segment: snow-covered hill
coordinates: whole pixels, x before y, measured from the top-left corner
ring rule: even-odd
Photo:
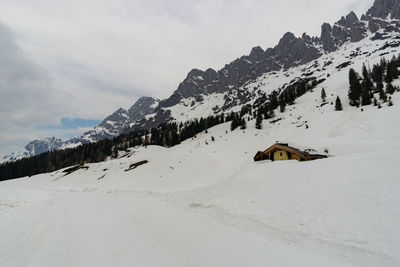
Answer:
[[[315,90],[296,100],[296,104],[279,115],[280,121],[264,120],[262,130],[255,129],[253,120],[248,123],[248,129],[231,131],[229,123],[216,126],[192,139],[172,148],[153,146],[134,148],[128,152],[120,151],[118,159],[91,165],[67,175],[64,170],[0,183],[0,224],[3,234],[0,244],[0,266],[110,266],[244,266],[398,266],[400,262],[399,246],[400,225],[399,168],[397,162],[400,152],[399,92],[393,95],[394,106],[383,105],[379,110],[373,106],[364,107],[364,111],[347,105],[342,112],[335,111],[331,105],[319,106],[310,103],[320,104],[320,90]],[[286,142],[296,147],[315,149],[319,152],[328,151],[330,158],[311,162],[253,162],[255,152],[266,148],[277,141]],[[145,160],[149,162],[129,171],[125,171],[133,164]],[[327,87],[328,101],[333,99],[331,88]],[[308,129],[300,125],[307,120]],[[337,86],[334,93],[343,94]]]
[[[291,33],[286,33],[275,47],[264,50],[260,47],[254,47],[249,55],[238,58],[218,71],[211,69],[204,71],[192,69],[170,97],[161,101],[150,97],[142,97],[127,111],[121,108],[108,117],[97,127],[81,136],[65,141],[57,148],[49,146],[48,150],[74,147],[86,143],[93,142],[106,138],[111,138],[124,132],[137,129],[149,129],[170,121],[182,122],[195,118],[206,117],[210,115],[240,110],[242,106],[260,101],[265,101],[273,90],[282,89],[302,78],[326,79],[322,86],[330,88],[333,94],[340,87],[348,88],[347,75],[350,66],[360,71],[362,63],[371,64],[375,63],[383,56],[389,59],[399,53],[400,41],[400,1],[386,0],[376,0],[368,12],[359,19],[353,11],[344,16],[332,26],[325,22],[321,28],[321,35],[317,37],[311,37],[304,33],[299,39]],[[36,151],[24,150],[6,157],[1,161],[12,161],[26,156],[37,155]],[[37,140],[44,148],[47,143]],[[344,97],[344,91],[337,91]]]

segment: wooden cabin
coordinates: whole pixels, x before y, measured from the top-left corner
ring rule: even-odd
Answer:
[[[311,154],[305,151],[302,151],[293,147],[291,147],[287,144],[281,143],[276,143],[263,152],[261,151],[257,152],[254,158],[254,161],[270,160],[273,161],[288,160],[309,161],[319,159],[327,158],[327,155]]]

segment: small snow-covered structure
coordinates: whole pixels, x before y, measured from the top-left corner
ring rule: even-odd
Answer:
[[[288,160],[308,161],[313,160],[327,158],[326,155],[315,154],[311,154],[308,152],[300,150],[296,148],[292,147],[285,143],[276,143],[263,152],[261,151],[257,152],[254,158],[254,161],[271,160],[271,161]]]

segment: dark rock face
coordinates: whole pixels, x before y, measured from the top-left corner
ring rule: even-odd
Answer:
[[[323,24],[321,30],[321,42],[323,46],[324,51],[328,52],[332,52],[338,49],[341,45],[347,41],[357,42],[366,37],[367,29],[364,22],[360,21],[354,12],[350,12],[346,17],[343,17],[331,27],[328,23]]]
[[[345,25],[342,26],[346,26],[348,28],[353,27],[355,23],[359,21],[357,16],[352,10],[346,17],[345,21]]]
[[[107,117],[99,124],[99,127],[102,127],[106,129],[111,130],[115,128],[123,127],[127,120],[128,116],[128,115],[127,111],[121,108],[119,109]]]
[[[138,121],[130,128],[125,130],[125,132],[128,132],[134,130],[148,130],[152,128],[157,127],[162,123],[166,123],[171,120],[171,112],[168,110],[160,109],[152,118],[148,119],[143,118],[142,120]]]
[[[376,0],[371,8],[368,10],[366,15],[369,17],[374,17],[384,19],[390,16],[391,19],[400,19],[400,0]]]
[[[160,103],[156,111],[160,110],[162,108],[166,108],[171,107],[179,103],[183,97],[182,96],[180,93],[176,92],[173,94],[167,99],[160,101]]]
[[[337,48],[332,36],[332,28],[330,24],[328,23],[324,23],[321,28],[321,40],[323,47],[324,51],[328,52],[332,52],[336,50]]]
[[[339,21],[335,23],[333,27],[327,23],[323,24],[321,30],[321,43],[325,52],[332,52],[338,49],[345,41],[357,42],[365,38],[368,28],[373,34],[381,29],[385,29],[385,31],[390,32],[397,31],[399,27],[391,25],[388,21],[381,20],[386,19],[389,15],[393,19],[400,19],[400,0],[376,0],[373,6],[368,11],[366,15],[363,14],[360,21],[354,12],[350,12],[346,17],[342,17]]]
[[[275,47],[273,53],[271,57],[277,58],[282,65],[284,69],[287,69],[295,66],[304,64],[316,59],[320,57],[323,54],[314,46],[317,45],[313,42],[312,38],[305,34],[303,34],[302,38],[297,38],[291,33],[286,33],[279,43],[277,47]]]
[[[155,98],[151,97],[140,97],[135,103],[128,111],[128,115],[130,122],[135,122],[141,119],[145,116],[154,112],[159,102],[159,100]]]

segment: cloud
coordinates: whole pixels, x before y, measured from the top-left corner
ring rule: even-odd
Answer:
[[[0,17],[12,30],[0,23],[0,57],[8,62],[0,66],[0,115],[2,119],[0,133],[0,152],[12,144],[21,146],[33,137],[44,137],[37,125],[59,124],[61,117],[92,119],[102,119],[120,107],[129,108],[138,97],[146,95],[164,98],[169,96],[192,68],[205,69],[209,67],[218,69],[243,54],[248,54],[253,46],[273,47],[287,30],[299,36],[304,32],[314,35],[320,35],[320,25],[326,21],[332,23],[353,9],[359,15],[372,5],[373,0],[268,0],[112,0],[71,0],[67,1],[53,0],[2,0],[0,4]]]
[[[23,136],[25,141],[34,136],[29,133],[32,128],[41,123],[56,122],[56,119],[47,111],[57,109],[52,99],[56,98],[51,79],[48,76],[44,70],[34,64],[17,45],[8,27],[0,23],[0,57],[2,60],[0,67],[0,116],[1,120],[0,141],[0,146],[1,150],[6,150],[10,147],[14,147]]]

